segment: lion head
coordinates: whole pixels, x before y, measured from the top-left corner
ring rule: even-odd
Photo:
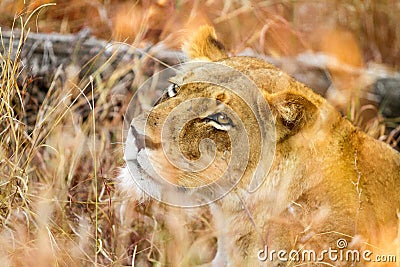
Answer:
[[[131,123],[126,144],[125,155],[127,166],[121,175],[121,188],[135,197],[147,195],[174,205],[193,206],[204,204],[220,199],[217,204],[219,211],[213,210],[213,215],[221,234],[218,238],[218,251],[214,266],[244,266],[257,264],[256,249],[268,245],[278,250],[300,247],[309,247],[317,250],[336,243],[340,236],[357,245],[362,239],[377,245],[392,242],[397,233],[397,211],[400,206],[400,195],[396,189],[400,184],[400,155],[388,146],[368,136],[356,128],[320,96],[267,62],[253,57],[230,57],[216,38],[213,29],[207,26],[202,28],[186,46],[186,51],[192,60],[190,64],[180,66],[161,97],[149,111],[135,118]],[[391,200],[385,198],[389,193]]]
[[[173,196],[196,189],[197,197],[213,200],[224,195],[236,186],[250,191],[261,184],[273,162],[276,144],[280,144],[304,130],[312,127],[316,120],[323,119],[325,111],[320,108],[326,101],[272,65],[262,60],[250,57],[228,57],[222,45],[216,40],[214,30],[205,25],[185,48],[193,60],[188,64],[179,66],[176,75],[169,79],[170,84],[150,111],[134,119],[130,127],[125,155],[131,175],[122,182],[128,184],[123,188],[134,188],[131,177],[147,193],[161,199],[171,191]]]

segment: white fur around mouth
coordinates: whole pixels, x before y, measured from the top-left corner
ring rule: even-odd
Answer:
[[[125,147],[124,158],[126,162],[130,161],[131,160],[136,160],[137,158],[138,152],[139,152],[136,144],[136,140],[132,133],[132,131],[128,131],[128,135],[126,140]]]
[[[121,190],[128,195],[136,197],[138,201],[144,201],[149,199],[149,196],[153,196],[157,198],[161,198],[160,184],[154,180],[150,174],[146,172],[146,170],[141,166],[148,166],[149,162],[144,161],[145,156],[146,152],[145,149],[138,150],[135,137],[130,130],[126,140],[125,147],[124,158],[127,165],[122,169],[119,176],[120,186]],[[145,169],[151,169],[151,165],[150,167]]]

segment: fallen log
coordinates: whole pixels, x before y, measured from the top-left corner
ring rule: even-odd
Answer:
[[[159,64],[167,66],[177,64],[182,59],[183,54],[179,52],[166,50],[162,45],[154,46],[148,46],[145,48],[138,48],[124,43],[101,40],[91,36],[89,30],[84,30],[75,35],[66,35],[54,33],[49,34],[43,33],[30,33],[22,38],[23,42],[19,57],[22,64],[23,68],[21,73],[22,77],[40,78],[44,82],[43,86],[48,87],[54,73],[61,66],[66,69],[71,64],[84,71],[81,73],[93,72],[107,63],[107,67],[103,67],[103,72],[109,73],[115,70],[118,65],[124,65],[131,64],[134,60],[146,58]],[[10,55],[14,60],[20,44],[22,31],[13,30],[15,31],[4,31],[1,33],[2,37],[2,46],[0,46],[0,53],[3,55]]]

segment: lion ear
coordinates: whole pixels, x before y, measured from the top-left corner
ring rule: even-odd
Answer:
[[[315,120],[317,116],[318,109],[316,105],[309,100],[304,96],[296,92],[283,92],[272,95],[269,100],[269,104],[276,119],[276,124],[277,140],[281,141],[297,133],[307,126],[312,124]]]
[[[202,25],[189,41],[185,43],[183,47],[183,51],[188,55],[190,59],[194,59],[211,61],[215,61],[229,57],[222,43],[218,41],[216,36],[215,29],[208,25]]]

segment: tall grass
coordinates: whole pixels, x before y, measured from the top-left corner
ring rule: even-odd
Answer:
[[[72,0],[65,9],[61,4],[41,18],[31,17],[29,21],[18,18],[14,22],[23,33],[18,48],[7,47],[1,42],[0,70],[0,266],[110,266],[131,265],[134,258],[139,266],[159,266],[175,257],[178,250],[186,249],[184,244],[202,236],[192,248],[192,254],[207,255],[213,253],[201,251],[201,242],[209,242],[212,231],[207,214],[196,214],[189,240],[181,236],[182,244],[168,249],[168,244],[182,227],[178,219],[168,217],[168,208],[152,203],[139,205],[118,194],[114,188],[114,183],[119,167],[123,166],[121,137],[124,111],[135,89],[145,78],[141,71],[144,59],[137,59],[129,66],[119,66],[111,72],[106,70],[110,67],[110,61],[101,66],[97,66],[95,71],[82,75],[80,67],[73,64],[59,67],[54,73],[50,87],[45,91],[30,77],[22,75],[23,66],[21,56],[25,38],[29,32],[28,25],[63,32],[75,32],[83,28],[82,18],[94,28],[94,33],[107,38],[112,35],[116,38],[135,40],[139,43],[143,41],[166,41],[177,47],[179,38],[186,35],[196,27],[198,21],[214,24],[223,40],[233,52],[249,47],[263,53],[285,56],[284,52],[295,53],[287,48],[287,40],[303,44],[308,42],[306,32],[296,25],[295,10],[300,1],[260,1],[255,9],[246,1],[207,1],[210,8],[203,10],[196,1],[142,1],[125,10],[126,3],[118,2],[115,7],[106,0],[103,5],[90,3],[99,12],[91,18],[88,14],[93,10],[86,7],[87,1]],[[362,47],[368,58],[398,66],[398,56],[391,59],[384,58],[399,47],[399,30],[395,24],[396,12],[400,7],[391,1],[376,2],[370,1],[346,1],[345,5],[338,5],[339,1],[335,1],[337,7],[329,16],[338,17],[340,26],[347,25],[361,38]],[[171,15],[169,23],[157,23],[146,16],[146,27],[130,28],[137,27],[137,23],[117,21],[118,11],[127,19],[141,11],[152,13],[152,17]],[[368,124],[369,129],[377,137],[393,139],[390,135],[385,137],[380,117]],[[120,78],[133,69],[135,73],[135,80],[129,81],[131,90],[121,89]],[[22,0],[0,2],[0,11],[7,15],[9,5],[21,5]],[[261,39],[264,33],[284,33],[288,39]],[[389,47],[384,46],[388,39],[378,34],[381,28],[387,29],[393,41]],[[356,121],[363,108],[353,104],[351,118]],[[177,224],[177,229],[166,229],[164,223],[167,219]],[[38,3],[31,1],[33,5],[23,11],[30,12],[34,10]],[[374,20],[381,26],[374,28]],[[188,31],[181,33],[182,26]]]
[[[117,255],[118,236],[114,211],[113,186],[112,178],[116,176],[116,167],[122,165],[122,148],[121,144],[122,116],[123,96],[112,90],[120,77],[116,75],[103,79],[99,71],[82,77],[76,72],[71,72],[69,67],[59,67],[53,75],[53,80],[43,99],[38,99],[43,89],[38,87],[29,77],[22,77],[21,72],[24,67],[20,57],[25,38],[29,31],[22,20],[19,27],[23,33],[19,42],[19,46],[14,52],[12,46],[6,48],[3,42],[0,57],[0,195],[0,266],[65,266],[108,265],[124,260]]]

